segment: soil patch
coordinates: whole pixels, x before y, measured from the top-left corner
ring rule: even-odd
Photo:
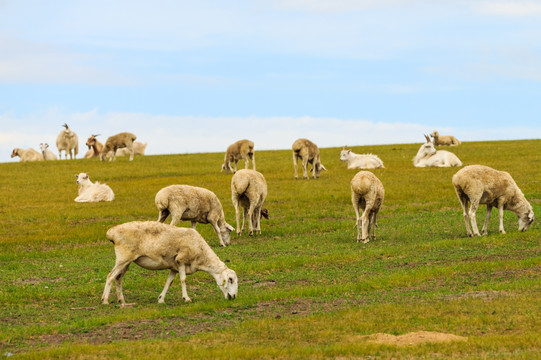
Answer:
[[[443,343],[459,341],[467,341],[466,337],[459,336],[451,334],[435,332],[420,331],[418,332],[413,332],[397,336],[389,334],[381,333],[374,334],[362,337],[368,342],[371,343],[400,346],[411,346],[428,343]]]

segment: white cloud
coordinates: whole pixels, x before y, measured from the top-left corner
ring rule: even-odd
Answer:
[[[491,15],[496,15],[520,17],[531,16],[541,16],[541,1],[524,1],[516,0],[514,1],[484,1],[474,6],[480,13]]]

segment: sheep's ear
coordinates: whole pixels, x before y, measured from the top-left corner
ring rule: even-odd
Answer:
[[[234,227],[229,224],[226,223],[226,229],[228,229],[230,231],[234,231],[235,229]]]
[[[75,176],[74,174],[75,178],[79,178],[78,177],[77,173]]]
[[[528,215],[528,218],[531,223],[534,219],[534,215],[533,211],[530,211]]]
[[[234,283],[234,279],[231,277],[228,278],[230,284],[233,284]]]
[[[82,178],[87,179],[89,178],[88,174],[84,174],[86,175]]]

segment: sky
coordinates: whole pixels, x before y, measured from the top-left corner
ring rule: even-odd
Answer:
[[[19,161],[9,157],[14,147],[39,149],[39,144],[46,141],[56,153],[55,139],[65,122],[78,134],[82,154],[87,136],[99,133],[102,143],[109,136],[122,131],[135,132],[139,141],[148,142],[146,154],[165,154],[224,151],[228,145],[244,137],[254,141],[256,149],[289,149],[296,138],[307,137],[322,147],[425,142],[423,135],[434,130],[468,141],[541,138],[541,0],[229,0],[81,1],[0,0],[0,162]]]

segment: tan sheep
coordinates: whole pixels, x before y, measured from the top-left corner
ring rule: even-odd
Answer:
[[[144,154],[148,143],[144,143],[137,141],[136,140],[133,144],[133,148],[134,154],[136,157],[138,155],[143,156]],[[121,148],[116,151],[116,156],[127,156],[130,154],[128,149],[126,148]],[[112,156],[112,152],[109,152],[107,156]]]
[[[487,210],[485,221],[482,230],[482,235],[487,235],[487,228],[491,213],[492,207],[497,207],[499,215],[499,231],[505,234],[503,222],[504,210],[511,210],[517,215],[519,224],[519,231],[527,231],[534,218],[534,213],[532,207],[523,194],[509,173],[496,170],[487,166],[479,165],[471,165],[465,167],[457,172],[452,178],[452,182],[463,210],[463,215],[468,236],[480,236],[476,220],[476,212],[480,204],[486,204]],[[471,202],[469,210],[467,210],[468,202]],[[473,234],[470,226],[470,222],[473,229]]]
[[[254,146],[254,142],[246,139],[242,139],[232,144],[227,148],[221,170],[227,174],[230,172],[236,173],[237,169],[237,165],[238,161],[242,159],[245,164],[245,169],[247,169],[249,164],[249,160],[253,161],[252,162],[252,166],[253,170],[256,170],[255,159]]]
[[[136,137],[134,134],[127,132],[121,132],[108,138],[100,154],[100,160],[104,161],[106,156],[108,152],[113,151],[113,156],[108,160],[116,160],[116,150],[120,148],[127,148],[130,154],[130,161],[132,161],[134,156],[133,142],[135,141]]]
[[[99,134],[93,134],[86,140],[86,145],[89,149],[85,154],[84,158],[92,158],[99,157],[101,153],[103,148],[103,144],[99,141],[97,140],[97,136],[99,136]]]
[[[185,302],[191,302],[186,289],[186,276],[201,270],[212,275],[226,299],[235,299],[238,291],[238,281],[236,273],[225,265],[196,230],[188,228],[179,228],[157,222],[149,221],[145,222],[130,222],[115,226],[109,229],[106,234],[107,238],[114,244],[116,259],[115,265],[108,275],[101,300],[103,304],[107,305],[113,281],[117,282],[116,287],[117,298],[122,307],[126,305],[122,290],[122,280],[129,266],[133,262],[142,267],[149,270],[162,270],[169,269],[170,271],[163,290],[158,298],[158,303],[163,303],[169,287],[178,273],[180,277],[183,298]]]
[[[57,160],[57,158],[55,154],[50,150],[48,149],[49,147],[50,146],[46,143],[40,143],[40,149],[44,160]]]
[[[210,223],[219,239],[220,246],[226,246],[230,244],[230,234],[234,229],[231,225],[227,224],[225,218],[221,203],[217,196],[211,191],[204,188],[187,185],[172,185],[159,190],[155,197],[155,203],[159,211],[158,221],[163,223],[170,214],[172,215],[171,225],[175,226],[179,221],[184,220],[191,221],[192,228],[195,229],[197,222],[205,224]]]
[[[76,183],[78,184],[78,193],[79,195],[75,198],[75,202],[91,202],[110,201],[114,201],[114,194],[112,190],[108,185],[97,182],[94,183],[89,180],[89,175],[85,173],[81,173],[75,176],[77,179]]]
[[[451,135],[439,135],[439,131],[434,131],[429,135],[433,138],[433,142],[435,146],[444,145],[453,146],[460,145],[461,143],[457,138]]]
[[[308,180],[307,167],[308,163],[312,164],[312,175],[314,179],[319,177],[321,170],[327,170],[323,165],[320,160],[320,154],[319,149],[316,144],[305,138],[300,138],[295,141],[292,146],[293,154],[293,160],[295,175],[294,173],[295,179],[298,179],[298,167],[297,163],[299,158],[301,159],[303,168],[303,178]]]
[[[256,233],[261,234],[260,223],[261,216],[268,218],[268,214],[267,210],[262,208],[264,202],[267,195],[267,184],[263,175],[255,170],[245,169],[241,169],[233,175],[231,182],[232,200],[236,215],[237,234],[239,234],[244,230],[245,218],[248,217],[249,231],[249,235]],[[240,226],[240,206],[244,209],[242,226]]]
[[[59,154],[59,159],[62,159],[61,155],[63,150],[65,153],[65,158],[66,160],[69,152],[70,159],[75,159],[78,153],[78,138],[77,134],[70,129],[66,123],[62,125],[65,129],[61,131],[57,137],[56,144]]]
[[[372,239],[375,240],[375,227],[377,227],[377,222],[376,218],[384,199],[384,188],[382,183],[375,175],[368,171],[359,171],[351,181],[351,199],[356,215],[356,224],[358,232],[357,237],[357,242],[361,241],[365,243],[369,242],[369,233],[372,228]],[[359,214],[362,210],[362,216]]]
[[[11,158],[15,158],[13,157],[18,156],[20,157],[20,162],[33,161],[43,161],[43,155],[31,148],[25,149],[20,148],[16,148],[12,150]]]

